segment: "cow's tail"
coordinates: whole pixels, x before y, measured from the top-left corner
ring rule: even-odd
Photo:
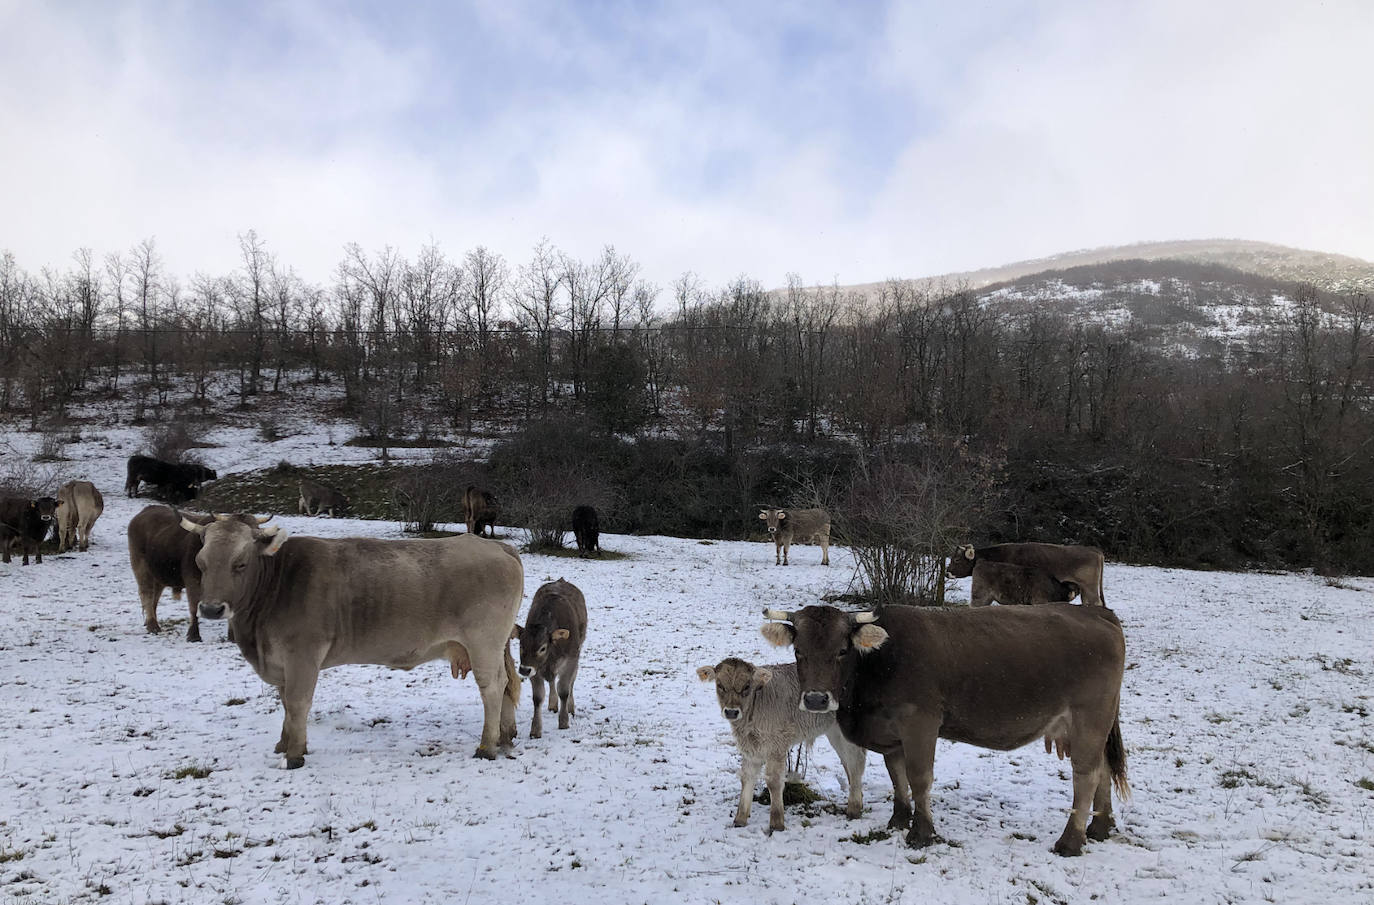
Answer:
[[[1126,755],[1122,735],[1120,729],[1118,712],[1106,741],[1105,755],[1112,778],[1112,783],[1115,788],[1119,799],[1123,801],[1129,799],[1131,793],[1127,777]]]
[[[507,679],[505,691],[506,698],[510,700],[513,708],[518,708],[521,682],[511,651],[511,641],[508,637],[504,650],[504,662]]]
[[[1104,557],[1099,556],[1097,575],[1097,592],[1098,600],[1101,606],[1105,607],[1107,606],[1105,598],[1103,581],[1104,565]]]

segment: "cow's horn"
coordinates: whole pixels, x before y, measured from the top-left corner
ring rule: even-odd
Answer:
[[[188,531],[203,536],[206,526],[198,524],[183,516],[180,523],[183,528]]]
[[[762,613],[767,619],[791,622],[793,619],[793,612],[780,610],[769,608],[765,608]]]
[[[271,520],[272,516],[268,515],[266,516],[254,516],[257,524],[261,525],[266,523]]]
[[[281,525],[269,525],[269,526],[259,529],[258,533],[260,537],[274,537],[279,532]]]
[[[220,521],[224,521],[229,520],[231,516],[229,514],[221,513],[215,513],[214,516],[215,520]]]
[[[853,614],[853,622],[857,624],[866,624],[876,622],[879,618],[877,613],[872,611]]]

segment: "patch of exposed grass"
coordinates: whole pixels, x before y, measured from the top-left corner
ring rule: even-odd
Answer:
[[[351,501],[347,516],[368,519],[394,520],[398,517],[393,500],[392,486],[409,465],[384,466],[373,464],[300,467],[284,462],[270,468],[226,475],[205,487],[195,505],[208,512],[297,513],[300,479],[309,479],[342,492]],[[444,514],[444,521],[462,522],[462,511]]]
[[[797,782],[789,781],[784,783],[783,798],[784,806],[810,805],[823,800],[821,795],[804,782]],[[762,804],[771,804],[771,798],[768,788],[764,785],[759,794],[755,797],[755,801]]]
[[[213,767],[196,764],[191,764],[179,768],[165,775],[168,779],[183,779],[187,778],[202,779],[208,777],[213,771]]]
[[[425,448],[450,448],[458,446],[455,442],[439,438],[382,438],[367,436],[358,436],[344,442],[343,446],[358,447],[400,449]]]
[[[238,706],[247,703],[247,699],[237,697],[233,697],[225,701],[225,706]]]
[[[1244,768],[1225,770],[1220,776],[1219,785],[1223,788],[1230,789],[1237,788],[1245,784],[1254,784],[1257,780],[1256,774]]]
[[[845,838],[848,841],[858,844],[867,845],[886,840],[892,837],[892,831],[885,828],[877,828],[865,833],[860,833],[856,832]]]
[[[0,847],[0,863],[7,863],[21,860],[26,856],[27,852],[21,849],[11,849],[4,847]]]
[[[150,833],[160,839],[172,838],[182,835],[187,830],[184,826],[178,823],[167,829],[151,829]]]
[[[1369,791],[1374,791],[1374,780],[1367,777],[1363,777],[1353,783],[1360,788]]]
[[[557,548],[541,548],[537,550],[525,550],[529,553],[560,558],[579,558],[576,546]],[[634,558],[630,554],[613,551],[603,551],[600,556],[593,555],[585,558],[590,561],[600,560],[613,561],[629,560]]]

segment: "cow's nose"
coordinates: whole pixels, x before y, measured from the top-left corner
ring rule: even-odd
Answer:
[[[516,669],[520,675],[525,678],[530,678],[535,672],[534,668],[525,665],[521,665]]]
[[[824,712],[829,709],[830,695],[826,692],[809,691],[804,694],[802,700],[804,708],[810,712]]]
[[[221,603],[214,603],[203,601],[198,604],[199,615],[204,618],[213,620],[223,618],[227,607]]]
[[[733,721],[738,719],[740,715],[740,709],[735,707],[727,707],[722,709],[723,716],[728,720]]]

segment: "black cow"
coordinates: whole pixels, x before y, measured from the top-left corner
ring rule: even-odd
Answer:
[[[42,564],[41,544],[53,526],[61,503],[53,497],[46,496],[33,499],[8,497],[0,500],[0,561],[11,563],[11,546],[17,544],[23,549],[22,565],[28,565],[30,550],[35,554],[35,563]]]
[[[572,512],[571,522],[577,545],[579,556],[585,557],[594,552],[598,557],[602,554],[599,545],[599,519],[597,511],[591,505],[578,505]]]
[[[1106,840],[1113,825],[1111,790],[1127,796],[1126,762],[1118,715],[1126,646],[1118,618],[1107,608],[1054,603],[1041,606],[944,609],[890,606],[876,613],[848,613],[829,606],[809,606],[794,613],[766,608],[765,617],[780,620],[763,626],[763,634],[774,645],[794,645],[801,693],[800,705],[813,713],[833,711],[847,740],[883,754],[894,788],[893,828],[909,828],[907,844],[920,847],[937,840],[929,805],[937,738],[945,738],[996,750],[1013,750],[1038,738],[1072,763],[1074,808],[1053,850],[1060,855],[1079,855],[1087,839]]]
[[[217,473],[212,469],[197,463],[170,463],[145,455],[134,455],[128,458],[125,491],[129,497],[138,497],[141,482],[160,487],[162,491],[181,501],[193,499],[198,495],[200,486],[203,482],[217,479]]]

